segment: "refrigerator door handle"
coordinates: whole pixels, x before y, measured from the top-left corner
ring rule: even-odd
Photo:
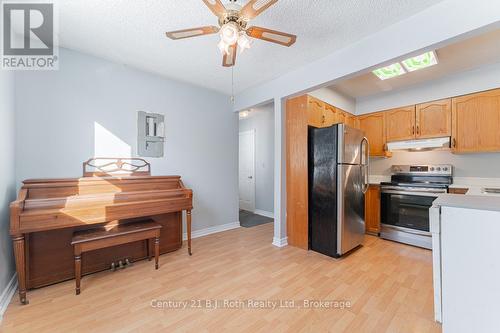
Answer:
[[[367,138],[363,136],[363,138],[360,145],[360,153],[364,152],[363,151],[363,146],[366,145],[365,147],[364,154],[364,162],[363,160],[363,156],[361,156],[361,166],[362,170],[361,174],[363,179],[362,184],[363,184],[362,191],[364,193],[366,193],[368,189],[369,185],[369,162],[370,164],[369,157],[369,142]]]

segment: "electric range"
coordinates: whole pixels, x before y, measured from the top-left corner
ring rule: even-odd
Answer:
[[[393,165],[392,170],[391,182],[381,182],[381,238],[430,249],[432,248],[429,218],[429,209],[439,194],[447,193],[449,185],[453,183],[453,165]]]

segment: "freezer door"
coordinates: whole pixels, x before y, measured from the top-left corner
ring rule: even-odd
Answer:
[[[365,196],[363,192],[363,165],[338,165],[338,182],[337,187],[338,197],[338,215],[337,219],[338,223],[337,246],[338,255],[342,255],[363,243],[365,231],[365,223],[364,219],[365,213]]]
[[[337,147],[336,143],[337,131],[335,127],[323,128],[315,128],[309,127],[309,196],[309,243],[311,250],[331,256],[336,256],[337,248],[337,188],[336,184],[337,172],[337,164],[336,160],[337,152]]]
[[[347,126],[344,124],[338,124],[338,150],[339,154],[338,163],[343,164],[362,164],[362,142],[364,138],[364,132],[354,128]]]

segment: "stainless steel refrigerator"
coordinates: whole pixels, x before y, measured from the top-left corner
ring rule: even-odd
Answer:
[[[309,127],[308,146],[309,166],[309,249],[334,257],[339,257],[362,244],[364,239],[365,229],[364,213],[365,195],[368,188],[369,150],[368,140],[361,131],[342,124],[338,124],[327,128]]]

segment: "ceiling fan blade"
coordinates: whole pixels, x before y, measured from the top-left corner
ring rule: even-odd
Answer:
[[[247,34],[251,37],[279,44],[288,47],[294,44],[296,41],[297,36],[291,34],[260,27],[254,26],[247,29]]]
[[[246,19],[249,20],[254,18],[260,14],[268,8],[277,2],[279,0],[251,0],[240,10],[240,15]]]
[[[229,54],[224,54],[223,59],[223,66],[226,67],[231,67],[235,65],[237,52],[237,44],[235,44],[229,47]]]
[[[206,5],[216,16],[221,17],[225,15],[226,11],[226,9],[220,0],[203,0],[203,1]]]
[[[213,34],[218,32],[220,28],[219,28],[215,26],[203,26],[205,27],[201,27],[181,30],[169,32],[166,33],[166,36],[171,39],[175,40],[206,35]]]

